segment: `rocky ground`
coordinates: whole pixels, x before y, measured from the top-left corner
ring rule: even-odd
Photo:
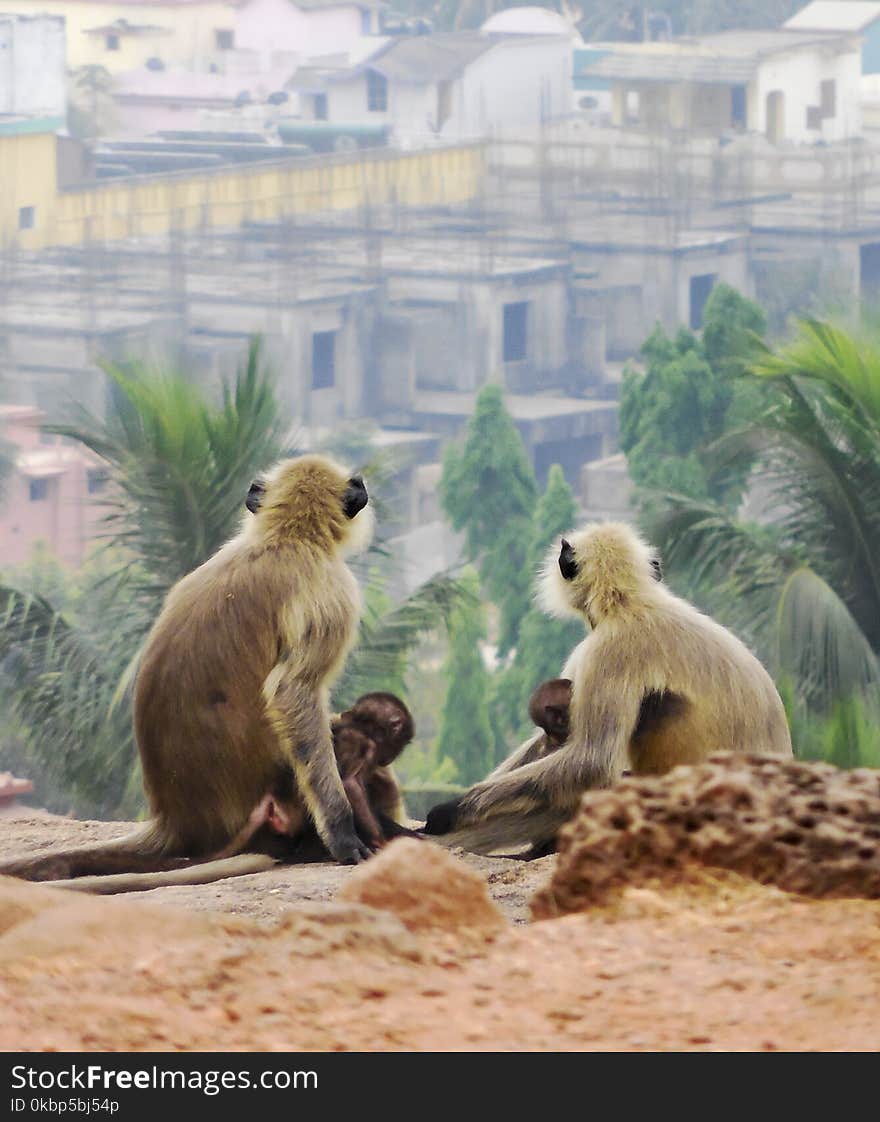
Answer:
[[[729,871],[682,859],[664,876],[657,861],[643,861],[647,875],[616,876],[613,889],[583,900],[593,844],[609,849],[607,833],[595,844],[576,826],[568,852],[528,864],[510,859],[452,855],[428,842],[400,841],[356,871],[329,865],[289,867],[215,884],[164,889],[125,897],[95,898],[0,878],[0,1049],[179,1050],[875,1050],[880,1046],[880,901],[873,899],[808,899]],[[125,833],[125,825],[78,822],[21,809],[0,818],[3,856]],[[580,909],[530,923],[530,901],[537,892],[540,914]],[[651,807],[662,797],[653,781]]]

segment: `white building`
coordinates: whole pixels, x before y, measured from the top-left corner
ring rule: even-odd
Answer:
[[[325,121],[332,125],[386,125],[398,143],[416,145],[433,137],[451,140],[475,138],[499,129],[540,125],[571,111],[571,42],[567,36],[489,35],[471,32],[405,37],[384,40],[377,50],[358,64],[317,65],[299,70],[289,85],[299,93],[302,115],[306,120]]]
[[[551,9],[540,7],[525,6],[504,9],[494,13],[481,25],[482,33],[492,34],[561,35],[569,38],[573,46],[583,46],[583,38],[574,25],[560,13]]]
[[[64,17],[44,15],[27,16],[0,13],[0,114],[57,120],[60,128],[66,116],[65,22]]]
[[[767,31],[733,31],[696,38],[681,38],[663,42],[591,44],[577,52],[576,82],[611,86],[614,125],[635,125],[654,130],[671,128],[718,135],[730,131],[762,133],[773,143],[808,143],[841,141],[860,135],[862,127],[860,98],[861,40],[856,33],[780,29]]]
[[[862,40],[862,75],[874,75],[880,73],[880,4],[874,0],[814,0],[789,19],[784,26],[797,31],[825,31],[846,32],[859,35]]]

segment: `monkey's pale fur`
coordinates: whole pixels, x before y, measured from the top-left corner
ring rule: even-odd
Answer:
[[[783,704],[766,669],[733,634],[671,592],[652,570],[653,550],[625,523],[592,524],[569,538],[578,569],[572,580],[562,578],[556,545],[540,577],[539,600],[553,615],[582,617],[593,629],[570,655],[560,676],[572,679],[571,734],[564,747],[542,759],[533,759],[535,737],[519,748],[483,782],[470,789],[460,802],[452,833],[442,836],[445,843],[488,852],[502,845],[548,839],[572,815],[585,789],[610,786],[626,768],[637,774],[660,774],[679,764],[696,763],[717,752],[793,755]]]
[[[330,852],[340,860],[357,859],[353,816],[336,765],[331,737],[328,693],[356,637],[360,611],[360,591],[343,555],[367,544],[373,520],[369,506],[350,519],[342,508],[349,485],[348,472],[327,457],[311,455],[282,462],[266,475],[257,513],[245,515],[239,534],[172,588],[146,641],[134,690],[134,726],[153,820],[140,832],[109,845],[12,863],[0,870],[23,876],[40,876],[40,864],[64,871],[64,858],[84,858],[69,865],[83,872],[139,871],[158,856],[200,857],[218,851],[242,829],[259,800],[282,784],[293,833],[311,817]]]

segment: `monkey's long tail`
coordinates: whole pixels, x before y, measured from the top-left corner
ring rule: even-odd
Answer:
[[[188,863],[184,866],[143,873],[128,873],[99,876],[82,876],[75,879],[66,879],[45,882],[45,886],[103,895],[145,891],[173,885],[195,885],[213,882],[217,880],[263,872],[275,866],[278,862],[271,856],[255,853],[244,853],[223,859]]]
[[[123,873],[153,873],[176,868],[187,862],[169,851],[167,843],[157,823],[152,821],[133,833],[112,841],[0,862],[0,874],[35,881],[50,881],[87,876]]]

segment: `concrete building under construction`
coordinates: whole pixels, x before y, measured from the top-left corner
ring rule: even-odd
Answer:
[[[615,94],[620,119],[606,124],[583,112],[536,128],[498,132],[477,143],[409,152],[392,149],[300,157],[279,151],[277,159],[88,182],[71,181],[40,196],[41,222],[19,231],[22,197],[10,204],[0,268],[0,372],[5,400],[57,413],[71,398],[101,411],[107,388],[97,360],[157,356],[177,364],[211,390],[240,362],[250,335],[262,334],[292,421],[317,439],[354,425],[399,458],[398,528],[439,566],[446,557],[435,494],[443,445],[462,432],[482,384],[500,382],[540,479],[559,462],[592,514],[615,511],[626,501],[617,449],[617,390],[624,362],[635,357],[654,324],[700,328],[706,300],[716,284],[723,281],[762,301],[777,329],[791,312],[873,298],[880,292],[880,147],[868,133],[835,135],[831,114],[854,121],[849,85],[825,76],[806,97],[804,116],[818,105],[819,143],[806,143],[734,120],[707,128],[678,127],[675,98],[667,101],[668,118],[626,114],[626,92]],[[772,72],[765,60],[798,53],[798,32],[788,30],[723,45],[729,67],[707,67],[705,43],[694,62],[694,83]],[[803,33],[847,75],[847,53],[858,55],[859,37]],[[632,52],[607,52],[595,63],[600,81],[631,83]],[[644,94],[662,50],[652,44],[636,83]]]

